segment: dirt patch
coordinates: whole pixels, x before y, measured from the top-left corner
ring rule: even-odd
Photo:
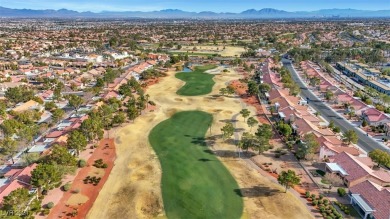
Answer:
[[[87,202],[89,198],[87,196],[80,194],[74,194],[70,196],[70,197],[66,203],[67,204],[69,205],[76,206],[80,204],[83,204]]]
[[[151,193],[146,193],[140,194],[140,197],[137,203],[136,204],[136,210],[141,213],[138,213],[148,218],[156,217],[159,213],[162,206],[161,205],[161,201],[159,195],[158,195],[153,192]]]

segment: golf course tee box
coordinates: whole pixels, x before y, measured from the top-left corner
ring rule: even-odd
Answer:
[[[160,123],[152,129],[149,136],[149,140],[159,159],[162,169],[162,182],[161,184],[164,206],[167,217],[171,219],[181,218],[192,219],[190,218],[215,219],[239,219],[243,211],[243,201],[240,195],[235,192],[239,187],[235,180],[227,169],[207,146],[205,136],[209,126],[213,120],[212,115],[201,111],[185,111],[176,113],[170,118]]]
[[[175,77],[185,82],[185,85],[180,88],[177,92],[178,95],[187,96],[191,96],[204,95],[210,93],[215,83],[213,79],[214,75],[206,73],[204,72],[210,69],[212,69],[216,67],[215,65],[207,65],[203,66],[196,66],[193,72],[182,72],[176,73]]]

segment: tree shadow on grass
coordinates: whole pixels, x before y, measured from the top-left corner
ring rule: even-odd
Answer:
[[[206,141],[207,140],[203,137],[193,137],[191,143],[196,144],[202,146],[207,146]]]
[[[280,190],[276,189],[272,189],[268,187],[264,186],[253,186],[255,187],[248,188],[234,189],[234,191],[238,196],[243,197],[250,197],[248,198],[255,197],[268,197],[281,192]]]
[[[202,158],[198,159],[198,161],[205,162],[216,161],[214,160],[213,160],[205,158]]]

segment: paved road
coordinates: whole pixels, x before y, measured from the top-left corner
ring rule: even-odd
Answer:
[[[364,151],[369,152],[375,149],[381,149],[386,151],[390,153],[390,149],[385,147],[385,146],[376,141],[372,138],[366,135],[361,129],[357,128],[352,124],[336,112],[331,109],[328,105],[324,103],[306,87],[305,83],[301,79],[298,74],[292,66],[289,60],[283,59],[282,61],[284,66],[289,70],[291,74],[293,79],[301,88],[301,95],[305,98],[309,98],[309,105],[317,111],[319,111],[324,118],[329,121],[332,120],[334,121],[335,125],[339,126],[343,132],[345,132],[352,129],[355,130],[359,137],[358,144]]]

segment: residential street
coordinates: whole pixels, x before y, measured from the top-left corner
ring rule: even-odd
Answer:
[[[385,147],[381,144],[365,134],[361,129],[357,128],[348,121],[339,115],[334,111],[325,103],[324,103],[306,87],[305,83],[300,78],[290,62],[291,61],[283,58],[282,62],[285,67],[289,70],[292,75],[293,80],[301,87],[301,96],[309,99],[309,105],[317,111],[319,111],[324,118],[329,121],[333,120],[336,126],[338,126],[341,128],[342,132],[346,132],[347,130],[354,129],[358,135],[359,139],[358,144],[361,148],[367,152],[369,152],[375,149],[381,149],[390,152],[390,149]]]

